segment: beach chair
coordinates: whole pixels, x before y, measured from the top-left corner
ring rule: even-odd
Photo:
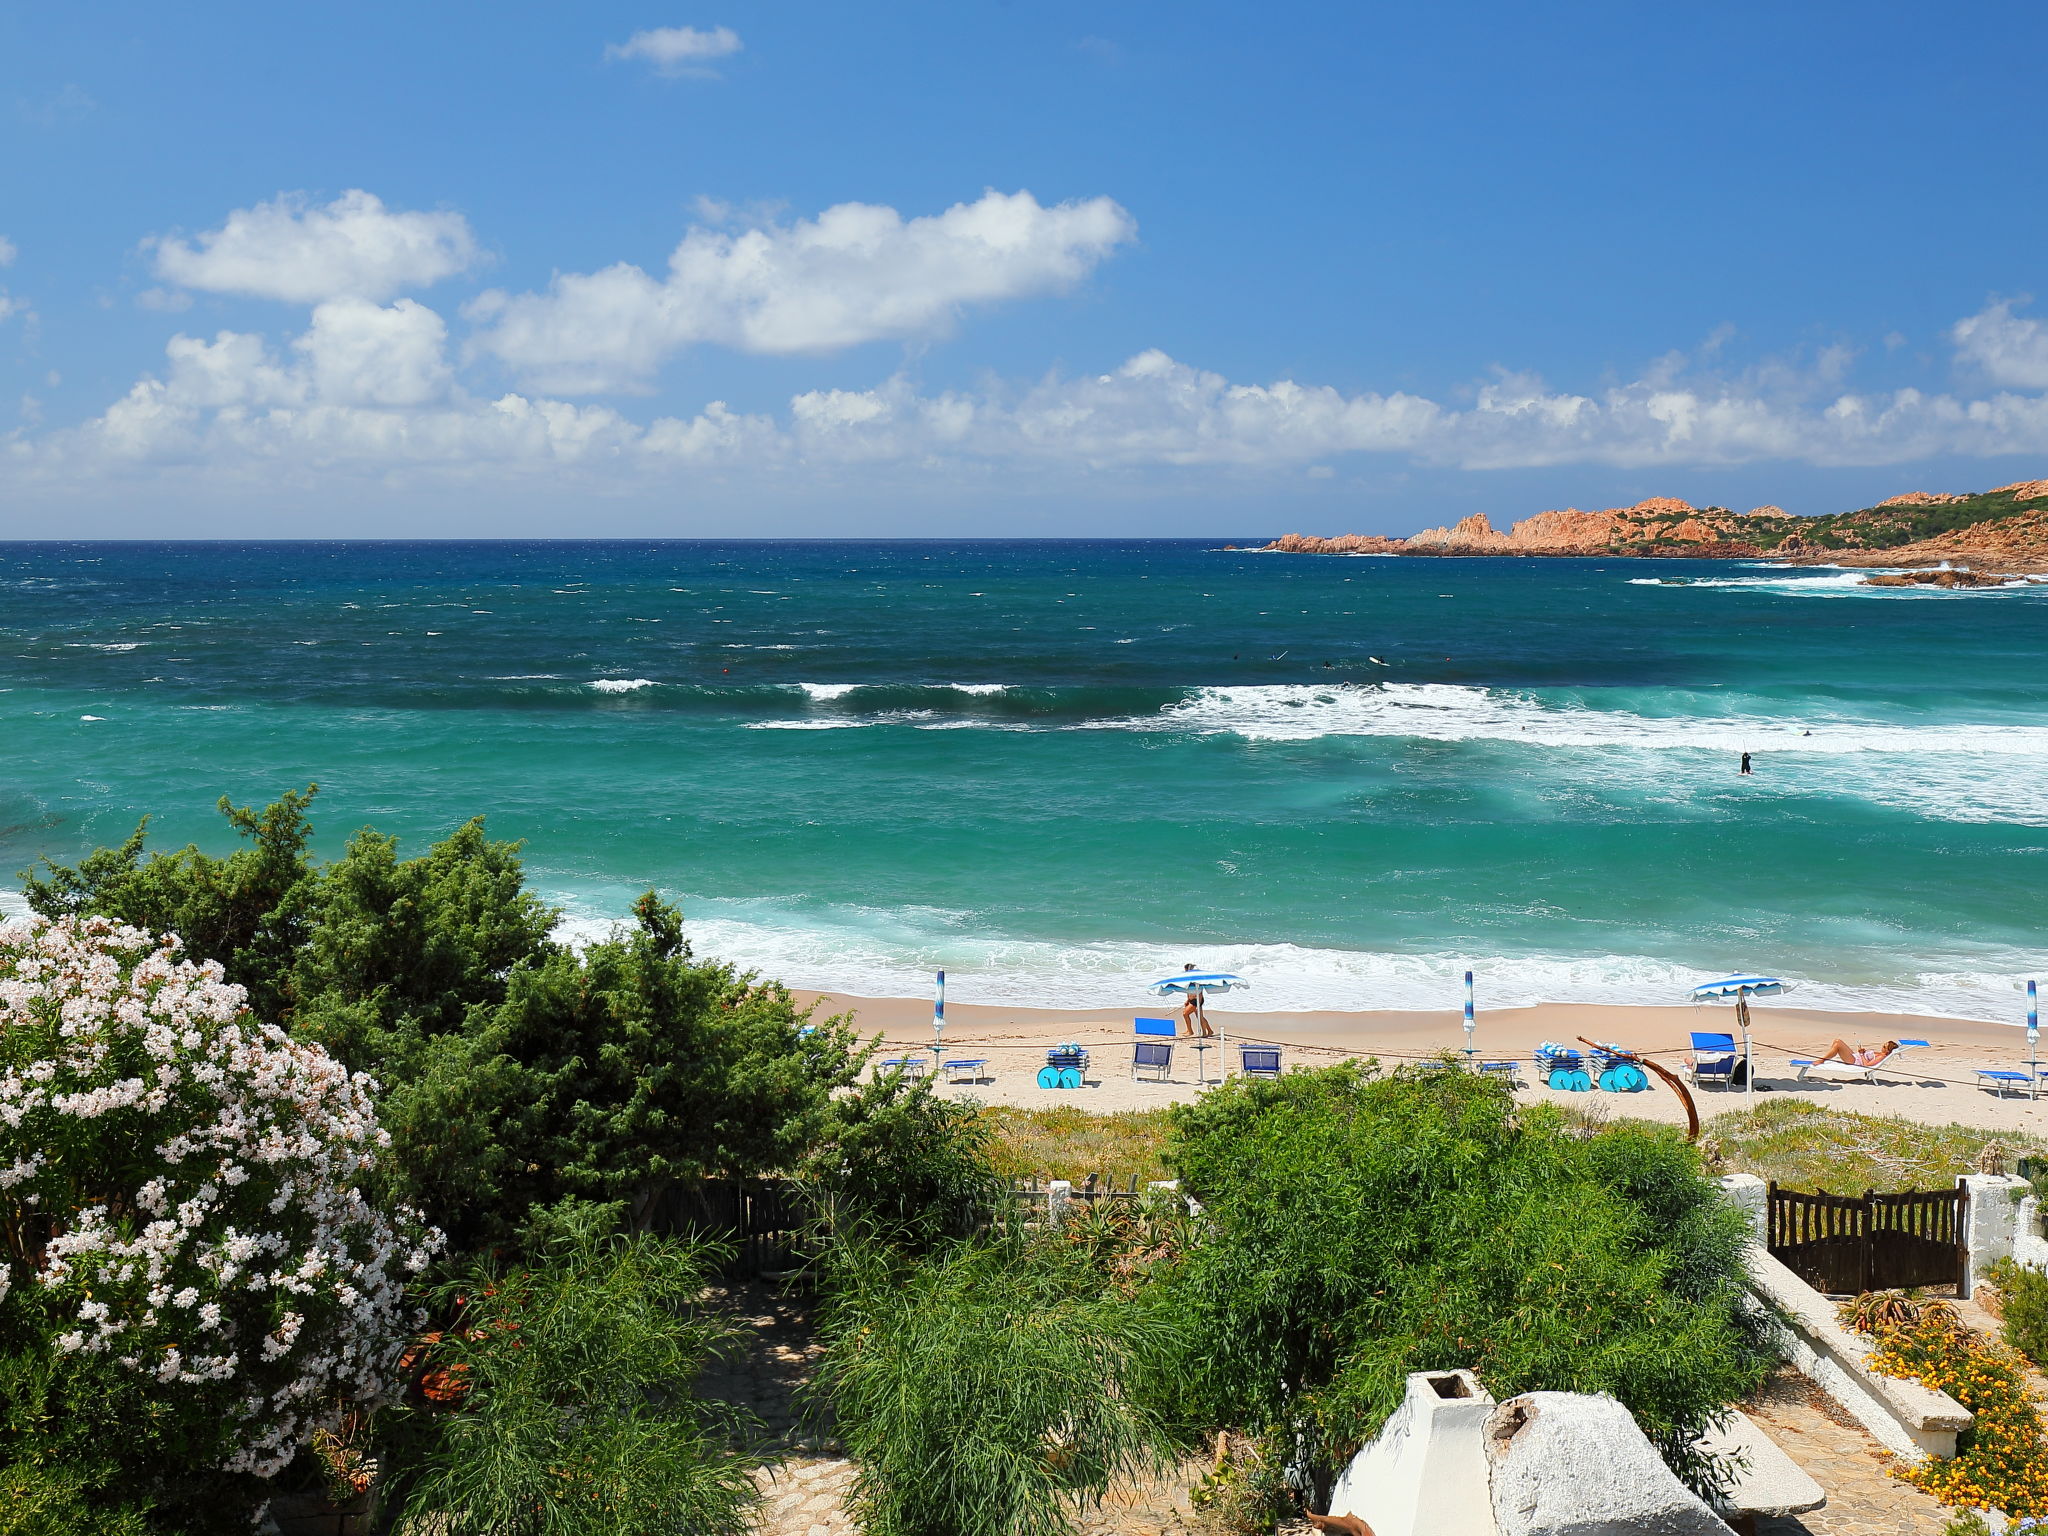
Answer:
[[[925,1073],[927,1063],[921,1055],[884,1059],[876,1063],[877,1067],[883,1071],[901,1070],[906,1079],[914,1081],[921,1079]]]
[[[1716,1082],[1725,1087],[1733,1086],[1739,1061],[1739,1053],[1733,1034],[1691,1031],[1691,1053],[1688,1059],[1688,1071],[1695,1085],[1703,1087],[1710,1082]]]
[[[2027,1072],[2011,1069],[1976,1069],[1977,1085],[1980,1089],[1989,1087],[2003,1097],[2019,1087],[2030,1086],[2031,1080]]]
[[[1179,1031],[1176,1022],[1170,1018],[1139,1017],[1134,1020],[1134,1034],[1139,1037],[1134,1044],[1132,1075],[1135,1080],[1140,1072],[1151,1072],[1156,1080],[1166,1080],[1170,1077],[1174,1039]]]
[[[1482,1061],[1477,1064],[1477,1070],[1483,1076],[1489,1075],[1502,1077],[1508,1082],[1511,1088],[1520,1088],[1524,1086],[1520,1060],[1498,1060],[1494,1061]]]
[[[1134,1043],[1133,1051],[1132,1075],[1135,1080],[1141,1073],[1150,1073],[1155,1081],[1170,1080],[1174,1047],[1171,1042],[1141,1040]]]
[[[1281,1051],[1279,1047],[1259,1046],[1239,1043],[1241,1075],[1277,1078],[1281,1073]]]
[[[1913,1048],[1928,1048],[1927,1040],[1898,1040],[1894,1049],[1877,1062],[1865,1067],[1833,1060],[1821,1061],[1815,1059],[1793,1058],[1789,1064],[1797,1068],[1797,1081],[1875,1082],[1875,1073],[1893,1066],[1901,1052]]]
[[[948,1084],[966,1081],[979,1082],[987,1078],[988,1058],[977,1059],[946,1060],[943,1064]]]

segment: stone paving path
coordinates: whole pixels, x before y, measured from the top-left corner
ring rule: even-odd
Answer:
[[[1950,1514],[1933,1499],[1889,1475],[1896,1460],[1863,1429],[1790,1368],[1781,1369],[1743,1410],[1827,1492],[1827,1505],[1806,1515],[1759,1521],[1757,1536],[1938,1536]]]

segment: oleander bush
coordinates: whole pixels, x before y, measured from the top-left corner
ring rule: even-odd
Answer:
[[[39,1500],[84,1528],[118,1525],[122,1507],[177,1511],[185,1529],[246,1525],[248,1514],[316,1428],[386,1398],[415,1315],[404,1289],[428,1265],[439,1236],[377,1191],[385,1144],[366,1078],[254,1016],[217,966],[182,959],[177,941],[95,918],[0,927],[0,1463],[18,1521]]]

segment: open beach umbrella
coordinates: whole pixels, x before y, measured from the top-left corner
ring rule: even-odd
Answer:
[[[1789,990],[1789,984],[1778,978],[1758,975],[1739,975],[1696,984],[1689,993],[1693,1002],[1734,1001],[1742,1034],[1746,1097],[1753,1097],[1755,1076],[1750,1037],[1748,998],[1752,995],[1779,995]]]
[[[1147,990],[1160,996],[1193,994],[1200,995],[1247,988],[1250,982],[1234,973],[1181,971],[1169,975],[1147,984]],[[1196,1048],[1198,1054],[1206,1049],[1206,1044],[1197,1043]],[[1217,1043],[1220,1048],[1223,1044],[1222,1031],[1218,1031]]]

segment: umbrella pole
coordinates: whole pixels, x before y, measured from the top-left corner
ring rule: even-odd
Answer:
[[[2042,1096],[2042,1013],[2040,1009],[2040,995],[2032,981],[2028,981],[2028,1084],[2035,1098]]]
[[[933,1024],[934,1030],[934,1078],[938,1075],[944,1047],[942,1041],[944,1017],[945,973],[942,968],[936,974]]]

